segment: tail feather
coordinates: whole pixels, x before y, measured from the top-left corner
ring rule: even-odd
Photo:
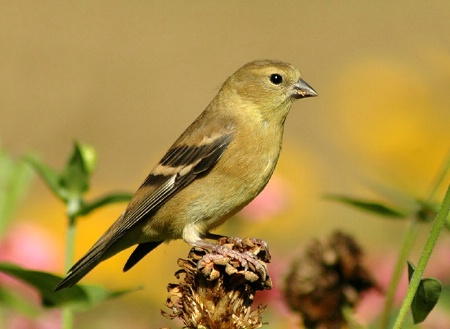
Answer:
[[[125,240],[122,236],[117,237],[116,232],[123,226],[123,214],[100,238],[82,258],[72,266],[67,275],[56,287],[54,290],[55,292],[65,288],[72,287],[101,262],[123,250],[128,248],[135,244],[138,240],[141,233],[139,230],[132,230],[127,232],[127,237]],[[126,264],[124,270],[125,271],[132,267],[141,259],[152,250],[159,245],[162,241],[141,243],[132,254]]]
[[[67,276],[58,284],[54,290],[55,292],[65,288],[71,287],[79,281],[97,265],[103,260],[103,256],[105,252],[105,248],[102,248],[102,246],[96,244],[76,263],[72,267],[69,271]]]
[[[123,269],[124,273],[130,269],[136,264],[151,251],[162,243],[162,241],[155,241],[157,242],[152,242],[142,243],[137,246],[128,259]]]
[[[113,234],[121,224],[123,217],[123,213],[118,219],[99,239],[81,259],[73,265],[71,269],[68,272],[66,277],[58,284],[54,290],[55,292],[65,288],[72,287],[102,261],[108,258],[132,245],[132,244],[121,243],[117,240],[112,240],[111,237],[115,235]]]

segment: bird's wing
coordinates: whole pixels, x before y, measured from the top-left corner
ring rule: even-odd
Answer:
[[[136,193],[132,200],[123,217],[120,227],[111,238],[111,243],[119,239],[131,228],[143,218],[149,215],[160,208],[169,198],[184,188],[196,178],[210,170],[218,161],[232,140],[232,134],[221,135],[209,143],[198,146],[183,145],[170,149],[157,166],[150,174]]]
[[[122,237],[133,227],[144,218],[148,218],[152,213],[156,211],[169,199],[175,194],[181,190],[198,177],[207,172],[216,164],[232,140],[232,133],[220,135],[201,146],[182,145],[176,146],[171,148],[162,159],[158,165],[147,178],[133,197],[127,209],[121,218],[116,222],[115,229],[110,231],[110,233],[107,237],[107,245],[111,245]]]
[[[70,269],[66,278],[57,285],[55,291],[74,285],[100,262],[111,247],[144,218],[148,218],[152,213],[156,211],[172,196],[181,190],[198,177],[208,172],[219,160],[232,140],[232,132],[212,138],[206,138],[206,142],[199,146],[192,146],[183,144],[172,147],[143,183],[131,200],[127,209],[119,218],[102,236],[80,260]],[[126,269],[132,266],[146,254],[144,253],[126,265]],[[158,245],[158,241],[148,245],[153,247],[146,249],[146,253]]]

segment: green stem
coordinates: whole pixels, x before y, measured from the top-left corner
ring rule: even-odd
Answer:
[[[68,217],[68,226],[66,242],[65,263],[64,267],[66,272],[69,271],[74,261],[75,249],[76,224],[76,218],[69,214]],[[62,329],[73,329],[73,310],[69,307],[64,307],[62,313]]]
[[[401,245],[401,249],[396,261],[393,273],[387,289],[386,298],[383,308],[380,324],[380,328],[387,329],[389,323],[390,311],[394,302],[396,292],[404,269],[404,265],[407,261],[407,259],[410,253],[418,231],[418,222],[414,216],[409,222],[408,226]]]
[[[75,250],[75,241],[76,231],[75,218],[68,216],[69,223],[68,226],[66,242],[65,262],[64,266],[65,272],[68,272],[73,264],[74,260]]]
[[[73,328],[73,313],[71,309],[67,307],[62,309],[62,328],[65,329],[69,329]]]
[[[444,225],[450,210],[450,185],[449,185],[441,207],[434,222],[429,236],[419,260],[418,264],[411,279],[407,293],[395,322],[393,329],[400,329],[402,326],[405,320],[420,282],[422,278],[424,271],[440,233]]]
[[[404,265],[406,262],[416,236],[418,231],[417,223],[418,223],[416,215],[410,221],[403,239],[402,246],[398,257],[395,266],[386,294],[386,299],[381,316],[380,327],[382,329],[387,329],[389,320],[390,311],[394,301],[396,291],[402,275]],[[428,195],[427,202],[431,202],[434,198],[439,188],[450,170],[450,150],[447,157],[447,158],[435,178]]]

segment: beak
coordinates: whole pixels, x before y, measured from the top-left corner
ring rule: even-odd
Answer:
[[[293,85],[294,90],[293,97],[297,98],[297,99],[309,97],[314,97],[318,95],[316,91],[302,79],[299,79],[298,82]]]

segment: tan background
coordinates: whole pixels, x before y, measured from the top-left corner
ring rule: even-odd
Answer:
[[[0,144],[17,157],[32,150],[56,168],[64,165],[74,139],[94,146],[99,156],[98,168],[93,180],[93,196],[113,190],[134,190],[182,130],[205,108],[227,76],[248,61],[267,58],[287,61],[299,67],[305,80],[316,89],[320,97],[299,101],[287,119],[284,149],[276,175],[288,186],[290,202],[284,212],[274,219],[251,224],[237,220],[218,231],[267,239],[275,254],[293,253],[306,239],[324,234],[338,227],[355,234],[370,252],[389,247],[383,241],[398,242],[404,224],[377,220],[323,200],[321,195],[332,192],[369,197],[375,196],[366,186],[386,186],[414,196],[425,195],[450,145],[450,1],[246,1],[144,1],[14,2],[0,1]],[[78,319],[80,328],[102,327],[121,328],[126,320],[134,328],[176,326],[158,315],[165,297],[165,283],[172,281],[177,258],[186,254],[187,248],[182,242],[160,247],[130,273],[120,274],[126,254],[99,266],[85,281],[114,288],[144,285],[146,289],[131,296],[110,302],[95,311],[82,314]],[[17,219],[40,222],[54,232],[57,247],[63,249],[64,229],[64,210],[37,179]],[[121,206],[111,208],[80,222],[76,251],[79,257],[122,210]]]

